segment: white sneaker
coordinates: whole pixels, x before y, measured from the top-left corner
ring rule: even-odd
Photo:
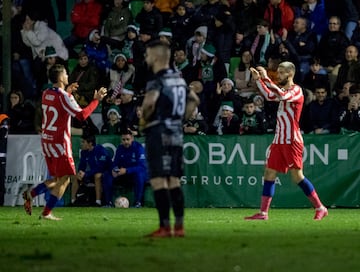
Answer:
[[[39,219],[44,219],[46,220],[59,221],[63,219],[55,216],[51,213],[47,215],[45,215],[41,214],[39,217]]]

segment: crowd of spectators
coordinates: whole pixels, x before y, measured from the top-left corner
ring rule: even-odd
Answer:
[[[48,85],[47,70],[55,63],[65,64],[69,73],[69,83],[79,82],[79,89],[74,95],[80,106],[85,107],[91,99],[93,90],[104,86],[108,88],[108,96],[101,105],[101,124],[96,126],[90,118],[82,123],[73,123],[74,130],[78,129],[80,135],[85,129],[97,134],[118,134],[121,128],[129,129],[137,136],[141,136],[138,123],[141,113],[141,104],[146,82],[152,76],[146,66],[144,59],[146,45],[156,38],[168,43],[172,51],[171,67],[180,72],[190,88],[195,88],[201,102],[190,120],[184,121],[184,134],[206,135],[236,134],[240,135],[274,133],[277,103],[264,101],[251,77],[250,67],[260,65],[266,68],[270,77],[276,81],[276,66],[282,61],[292,61],[297,67],[295,82],[302,86],[306,100],[301,119],[301,128],[304,133],[322,134],[360,131],[360,61],[358,55],[360,48],[360,1],[356,0],[149,0],[142,1],[126,0],[75,0],[70,14],[64,14],[64,5],[58,4],[59,20],[69,20],[73,30],[64,38],[56,32],[56,22],[51,1],[15,0],[13,4],[12,29],[12,81],[7,112],[10,118],[10,133],[38,133],[41,116],[41,93]],[[29,5],[31,1],[48,7],[51,12],[41,14],[38,5]]]

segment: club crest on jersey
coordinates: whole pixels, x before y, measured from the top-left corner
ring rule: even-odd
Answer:
[[[55,96],[50,94],[46,94],[45,99],[50,101],[54,101],[55,97]]]

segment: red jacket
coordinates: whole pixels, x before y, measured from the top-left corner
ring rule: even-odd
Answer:
[[[100,19],[101,14],[102,10],[102,5],[94,0],[88,0],[88,2],[82,1],[75,4],[72,10],[71,15],[71,21],[73,24],[73,34],[78,37],[83,38],[87,38],[89,33],[94,29],[99,29],[101,24]]]
[[[273,34],[275,34],[282,35],[282,29],[283,28],[287,29],[288,31],[292,29],[295,17],[294,12],[291,6],[283,0],[282,0],[279,5],[282,14],[281,19],[281,23],[282,27],[280,30]],[[274,6],[269,3],[265,11],[264,15],[264,19],[268,21],[270,23],[270,27],[272,26],[274,18]]]

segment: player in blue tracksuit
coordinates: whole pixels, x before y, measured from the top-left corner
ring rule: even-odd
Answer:
[[[111,205],[112,197],[112,177],[111,175],[112,159],[110,154],[106,148],[99,144],[96,144],[96,140],[94,135],[83,135],[81,138],[81,146],[80,161],[78,167],[78,172],[76,176],[77,180],[73,182],[72,189],[72,201],[74,202],[76,198],[76,193],[78,189],[79,183],[95,182],[96,205],[101,207],[102,191],[103,193],[104,201],[103,205]]]
[[[134,137],[129,129],[122,132],[121,139],[121,144],[117,148],[113,164],[112,174],[114,178],[113,183],[121,183],[125,182],[134,184],[134,193],[135,207],[139,208],[143,199],[144,189],[145,184],[148,179],[147,173],[147,169],[145,155],[145,150],[143,146],[138,142],[134,141]]]

